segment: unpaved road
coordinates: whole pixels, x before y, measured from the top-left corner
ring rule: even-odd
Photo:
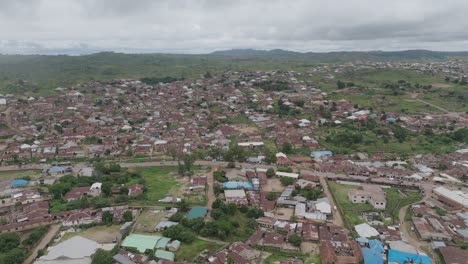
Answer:
[[[33,251],[29,257],[22,263],[27,264],[33,263],[37,256],[37,253],[39,249],[42,249],[46,247],[55,236],[60,228],[61,226],[61,224],[53,224],[55,225],[51,225],[48,232],[42,239],[39,243],[33,250]]]

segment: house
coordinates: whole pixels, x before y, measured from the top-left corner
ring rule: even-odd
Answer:
[[[144,190],[144,186],[141,184],[134,184],[129,186],[128,187],[128,196],[134,196],[132,197],[138,196],[142,194],[143,194]]]
[[[191,182],[191,187],[189,187],[189,190],[194,191],[204,191],[206,187],[207,179],[207,177],[205,176],[194,176],[196,177],[192,177]]]
[[[244,205],[248,205],[248,201],[244,190],[243,189],[240,189],[236,190],[224,190],[225,198],[226,202],[229,203],[234,203],[238,206]]]
[[[311,153],[311,157],[315,159],[322,159],[327,158],[332,156],[334,154],[330,151],[314,151],[312,152]]]
[[[79,236],[75,236],[59,244],[47,248],[47,254],[40,257],[35,263],[41,264],[52,263],[91,263],[91,255],[94,254],[97,249],[101,249],[109,251],[116,245],[114,244],[99,244],[92,240]]]
[[[353,203],[364,203],[369,202],[375,209],[384,210],[386,206],[385,194],[379,185],[373,185],[365,184],[361,186],[361,189],[353,189],[348,192],[348,199]]]
[[[460,211],[468,208],[468,193],[465,193],[459,190],[451,190],[446,188],[442,186],[435,188],[433,191],[434,194],[436,199],[443,204],[446,208],[447,209],[451,211]]]
[[[206,215],[208,211],[208,208],[206,207],[198,206],[194,206],[196,207],[192,207],[187,216],[188,221],[189,220],[197,218],[204,218]]]
[[[78,200],[89,195],[90,191],[90,187],[77,187],[75,188],[74,188],[65,194],[64,197],[66,200],[70,202],[71,201]]]

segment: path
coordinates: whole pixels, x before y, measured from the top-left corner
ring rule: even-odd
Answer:
[[[212,165],[211,170],[207,175],[207,180],[208,190],[207,194],[208,202],[207,206],[209,210],[211,210],[213,202],[216,200],[216,197],[214,193],[214,181],[213,172],[217,170],[217,167],[213,166]]]
[[[22,263],[24,264],[28,264],[33,263],[37,256],[37,253],[39,249],[44,249],[56,235],[61,226],[61,224],[53,224],[55,225],[51,225],[48,232],[34,249],[30,256]]]
[[[433,107],[451,116],[456,117],[462,120],[466,121],[467,119],[459,113],[457,112],[453,112],[432,103],[416,97],[419,95],[415,93],[412,93],[411,96],[414,100],[406,100],[409,101],[417,101],[419,102]]]
[[[324,177],[320,177],[320,181],[323,188],[324,192],[330,203],[333,213],[333,224],[341,226],[343,226],[343,222],[342,217],[338,209],[336,210],[333,208],[337,208],[339,207],[335,207],[335,202],[329,190],[327,182],[325,178]]]

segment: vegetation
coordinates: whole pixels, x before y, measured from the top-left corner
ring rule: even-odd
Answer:
[[[95,253],[91,256],[91,260],[92,260],[91,264],[112,264],[113,262],[113,258],[112,252],[101,249],[97,249]]]

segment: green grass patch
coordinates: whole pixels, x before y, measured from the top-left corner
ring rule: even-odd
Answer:
[[[386,207],[385,212],[391,216],[395,224],[400,221],[399,216],[399,212],[402,207],[406,206],[419,201],[423,198],[419,191],[404,191],[402,196],[397,189],[393,188],[387,188],[383,190],[386,192]]]
[[[182,243],[180,248],[176,253],[176,258],[178,262],[185,260],[189,262],[187,263],[193,263],[193,261],[198,254],[204,250],[208,250],[209,254],[217,251],[224,246],[221,244],[216,243],[203,240],[199,239],[197,239],[191,243]]]
[[[146,192],[146,199],[143,201],[137,201],[138,204],[143,205],[153,205],[158,202],[158,200],[163,198],[168,195],[177,196],[179,190],[179,185],[176,180],[175,176],[169,175],[173,172],[177,172],[177,168],[173,167],[146,167],[144,168],[137,168],[134,170],[138,173],[140,173],[145,180]]]

